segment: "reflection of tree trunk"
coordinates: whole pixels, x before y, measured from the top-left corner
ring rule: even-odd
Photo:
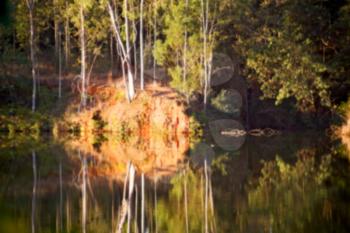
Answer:
[[[36,155],[34,151],[32,151],[32,157],[33,175],[33,182],[32,199],[32,208],[31,219],[31,223],[32,233],[35,233],[35,222],[36,204],[36,198],[37,180],[37,174],[36,159]]]
[[[86,178],[87,174],[86,173],[86,160],[85,155],[82,159],[82,183],[81,187],[82,197],[82,232],[85,233],[86,231],[86,224],[87,206],[87,197]]]
[[[59,212],[60,220],[60,231],[64,230],[63,229],[63,190],[62,173],[62,162],[60,159],[59,168],[59,177],[60,193],[60,214]]]
[[[214,211],[214,206],[213,193],[211,177],[211,173],[209,176],[209,196],[210,200],[211,216],[211,222],[212,220],[211,230],[212,232],[216,232],[216,223]]]
[[[66,230],[67,232],[71,232],[71,215],[70,210],[71,212],[69,196],[67,193],[66,208]]]
[[[203,177],[203,173],[201,173],[200,187],[201,197],[201,209],[202,213],[205,211],[204,206],[204,184]],[[202,228],[202,231],[200,232],[203,232],[204,224],[201,224]]]
[[[132,164],[130,167],[129,174],[130,172],[129,181],[129,185],[128,202],[128,227],[127,232],[130,233],[131,223],[131,212],[132,196],[134,187],[135,171],[134,167]]]
[[[186,231],[186,233],[190,232],[189,231],[188,216],[188,206],[187,189],[187,174],[185,173],[187,173],[185,170],[184,177],[184,199],[185,215]]]
[[[122,204],[120,208],[119,216],[116,231],[116,233],[121,233],[126,218],[126,216],[128,221],[127,226],[127,232],[130,233],[131,213],[132,196],[134,187],[135,179],[135,168],[129,161],[128,166],[127,173],[125,179],[124,185],[123,196]],[[128,192],[128,196],[126,199],[126,187],[127,187],[126,183],[128,183],[129,190]]]
[[[145,186],[144,175],[142,172],[141,181],[141,233],[144,233],[144,210],[145,202],[144,204],[145,194]]]
[[[154,219],[155,227],[154,225],[155,231],[153,232],[157,233],[157,178],[155,178],[154,187]]]
[[[115,217],[114,208],[115,204],[114,203],[115,194],[114,193],[114,183],[112,180],[111,189],[112,187],[111,194],[112,192],[111,201],[111,229],[114,229],[114,225],[115,227],[114,222]]]
[[[138,221],[136,220],[138,220],[137,215],[138,217],[137,209],[138,211],[138,192],[137,185],[135,185],[135,205],[134,214],[135,218],[134,223],[134,232],[137,233],[138,233],[138,224],[137,226]]]
[[[205,173],[205,233],[208,233],[208,179],[207,166],[207,162],[205,159],[205,169],[204,167],[205,171],[204,171]]]

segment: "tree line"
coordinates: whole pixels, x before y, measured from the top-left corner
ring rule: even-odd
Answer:
[[[0,50],[4,57],[11,51],[26,53],[31,61],[33,85],[32,98],[32,111],[36,110],[37,80],[37,57],[49,48],[53,49],[58,75],[58,96],[62,97],[62,70],[75,63],[80,65],[81,95],[81,104],[85,107],[87,98],[86,89],[90,81],[91,70],[99,57],[108,57],[112,63],[118,63],[124,78],[127,99],[131,102],[135,95],[135,82],[139,82],[141,91],[145,88],[145,67],[152,67],[154,79],[157,75],[156,70],[158,66],[164,67],[171,78],[170,85],[185,96],[188,101],[194,93],[200,93],[206,106],[211,90],[211,78],[214,52],[225,52],[229,55],[236,54],[241,75],[247,78],[250,85],[258,85],[263,97],[274,99],[277,105],[286,99],[293,99],[300,110],[311,111],[321,106],[331,108],[347,100],[350,86],[349,75],[350,53],[350,1],[343,0],[182,0],[16,0],[11,2],[10,12],[11,24],[6,26],[0,25]]]

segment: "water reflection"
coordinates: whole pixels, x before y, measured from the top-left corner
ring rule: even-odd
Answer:
[[[126,161],[126,155],[104,154],[107,150],[101,147],[101,152],[92,155],[89,150],[83,150],[84,146],[72,147],[78,141],[68,142],[64,145],[48,142],[32,151],[13,147],[9,149],[4,147],[0,148],[0,232],[123,232],[143,233],[178,232],[202,232],[206,233],[225,232],[348,232],[350,220],[350,171],[349,162],[343,157],[338,155],[337,147],[329,147],[328,139],[309,134],[280,136],[272,138],[246,138],[246,142],[240,150],[231,153],[215,146],[200,150],[204,146],[194,146],[195,152],[190,153],[188,159],[183,154],[181,163],[177,162],[173,172],[165,176],[160,166],[153,165],[146,169],[135,159],[135,167]],[[117,170],[117,176],[100,168],[104,163],[110,166],[117,162],[115,166],[124,168]]]

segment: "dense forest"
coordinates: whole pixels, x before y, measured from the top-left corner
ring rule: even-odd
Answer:
[[[62,102],[71,101],[72,92],[80,96],[80,108],[84,108],[91,103],[98,80],[109,75],[112,81],[121,76],[126,99],[130,102],[150,83],[155,82],[171,86],[193,109],[205,111],[207,105],[214,106],[223,112],[231,107],[224,89],[228,86],[238,91],[246,110],[240,113],[246,124],[250,121],[254,122],[255,110],[249,106],[259,105],[261,99],[286,110],[279,118],[290,118],[307,115],[310,126],[320,118],[328,125],[335,119],[333,115],[346,111],[350,85],[349,77],[350,67],[350,2],[345,0],[310,0],[304,1],[292,0],[247,0],[185,0],[181,1],[171,0],[123,0],[54,0],[50,1],[32,0],[3,1],[0,31],[1,71],[1,108],[6,112],[19,106],[24,107],[23,111],[58,113],[62,111]],[[230,61],[229,65],[218,61],[221,53]],[[281,123],[275,128],[286,128]],[[242,80],[243,85],[234,85]],[[267,122],[262,126],[272,126]]]
[[[0,232],[8,233],[27,232],[113,232],[120,233],[197,232],[210,233],[233,232],[308,232],[312,233],[349,232],[350,226],[350,0],[0,0]]]

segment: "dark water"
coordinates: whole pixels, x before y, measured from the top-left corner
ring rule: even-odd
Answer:
[[[217,143],[198,142],[193,145],[186,160],[179,163],[175,173],[168,176],[145,175],[144,232],[283,232],[287,233],[306,232],[312,233],[327,232],[350,232],[350,168],[345,149],[336,143],[330,143],[329,139],[320,133],[306,133],[284,134],[272,137],[249,137],[225,142],[228,148]],[[48,139],[35,140],[22,138],[13,142],[3,140],[0,149],[0,233],[38,232],[116,232],[121,214],[123,194],[123,176],[119,179],[111,179],[108,175],[100,174],[96,166],[104,166],[88,155],[67,150],[60,144]],[[131,232],[142,232],[141,176],[137,170],[135,181],[136,188],[131,197],[129,227]],[[123,232],[128,232],[128,219],[126,217]]]

